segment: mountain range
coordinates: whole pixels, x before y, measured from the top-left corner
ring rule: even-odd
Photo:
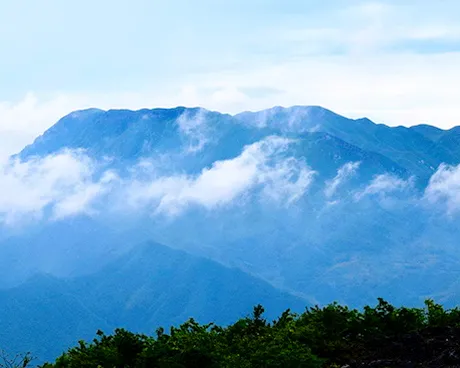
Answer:
[[[409,127],[391,127],[364,119],[350,119],[318,106],[296,106],[230,115],[198,108],[146,109],[136,111],[91,109],[70,113],[3,165],[0,174],[5,198],[0,201],[0,345],[14,351],[28,350],[50,360],[78,339],[91,337],[98,328],[110,330],[120,326],[147,333],[162,325],[177,324],[192,316],[204,321],[226,322],[251,311],[252,306],[261,302],[272,316],[284,309],[300,310],[307,305],[337,301],[359,308],[381,296],[395,304],[418,305],[429,296],[449,306],[459,303],[458,251],[460,195],[460,128],[444,130],[427,125]]]

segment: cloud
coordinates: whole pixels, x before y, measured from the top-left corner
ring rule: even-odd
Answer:
[[[436,53],[440,50],[429,48],[433,42],[440,44],[460,40],[460,29],[455,19],[449,19],[446,13],[436,16],[434,9],[428,9],[424,5],[418,6],[419,18],[415,19],[410,15],[415,11],[412,6],[401,4],[393,4],[386,2],[365,2],[348,6],[337,7],[331,11],[327,19],[318,24],[310,23],[306,28],[305,23],[297,25],[293,22],[289,25],[284,24],[273,29],[271,34],[275,40],[279,40],[297,47],[299,53],[314,55],[336,54],[338,53],[350,55],[369,55],[373,53],[385,54],[402,52],[407,51],[427,53]],[[415,42],[416,48],[409,47],[411,42]],[[406,49],[398,47],[406,45]],[[457,44],[456,51],[460,50]]]
[[[276,127],[285,132],[295,131],[296,132],[308,132],[313,133],[320,130],[320,125],[318,124],[311,127],[305,124],[306,120],[309,118],[312,111],[311,107],[307,106],[294,106],[287,108],[276,106],[271,108],[257,112],[250,120],[250,124],[254,124],[257,128],[263,128],[268,126],[272,127]],[[252,114],[246,111],[239,115],[240,120],[246,123],[245,118],[246,114]]]
[[[58,220],[79,215],[93,216],[108,210],[125,210],[130,208],[139,211],[146,209],[156,214],[179,215],[191,206],[199,206],[210,210],[234,203],[238,199],[245,195],[254,194],[254,199],[265,200],[288,206],[301,198],[307,190],[315,174],[304,162],[289,155],[288,147],[296,142],[286,138],[271,136],[245,147],[240,155],[231,159],[214,162],[211,167],[205,168],[197,175],[165,174],[160,162],[142,159],[122,176],[104,166],[110,163],[103,160],[99,162],[87,156],[82,150],[72,151],[68,150],[41,158],[33,158],[27,161],[7,159],[0,166],[0,223],[12,225],[28,219],[39,219]]]
[[[0,150],[3,155],[15,153],[52,125],[61,117],[74,110],[91,107],[136,109],[143,108],[184,106],[197,106],[228,113],[236,113],[247,110],[260,110],[275,106],[310,105],[320,105],[351,118],[366,116],[377,122],[392,125],[410,125],[426,123],[446,128],[459,124],[460,119],[460,108],[456,100],[460,83],[460,51],[436,54],[398,53],[360,56],[346,55],[319,56],[284,60],[229,72],[206,72],[190,76],[185,84],[176,84],[165,91],[155,88],[135,92],[92,92],[78,93],[70,91],[50,96],[38,93],[32,93],[19,100],[0,102]],[[258,86],[280,90],[279,94],[236,94],[231,91],[244,91]],[[262,126],[269,116],[261,120]]]
[[[170,99],[171,95],[165,95],[158,91],[119,92],[109,93],[99,93],[95,92],[81,93],[68,92],[49,95],[45,95],[29,92],[23,98],[16,101],[0,101],[0,159],[18,152],[26,145],[32,143],[35,138],[53,125],[62,117],[74,111],[95,107],[106,110],[113,108],[126,108],[134,110],[151,107],[175,107],[181,105],[194,106],[199,105],[193,96],[189,96],[186,88],[181,88],[172,92],[175,97]]]
[[[241,88],[241,92],[248,96],[249,97],[256,97],[254,98],[263,97],[275,96],[285,92],[279,89],[261,86],[254,86],[252,87]]]
[[[0,146],[5,154],[18,150],[64,115],[73,110],[89,107],[110,108],[133,108],[187,105],[234,113],[246,110],[258,110],[278,105],[321,105],[351,117],[367,116],[374,120],[392,125],[411,125],[428,122],[446,128],[460,122],[460,109],[456,100],[460,83],[460,28],[455,17],[460,9],[458,2],[446,0],[441,7],[427,1],[418,3],[387,1],[342,2],[334,1],[328,5],[303,5],[296,1],[280,5],[264,4],[264,13],[255,5],[247,6],[244,16],[251,22],[236,22],[228,19],[241,20],[242,14],[230,6],[234,11],[216,12],[213,17],[206,16],[209,6],[202,5],[191,8],[184,2],[176,7],[183,12],[179,27],[172,27],[167,41],[158,36],[154,43],[162,46],[162,58],[158,58],[155,50],[143,47],[154,35],[160,35],[163,26],[177,20],[177,13],[172,20],[166,6],[154,10],[164,12],[159,23],[144,19],[148,32],[142,27],[129,27],[131,34],[120,32],[116,18],[138,23],[140,18],[124,19],[134,8],[114,7],[114,17],[109,17],[104,37],[96,41],[93,29],[100,28],[100,16],[106,8],[101,5],[90,14],[80,13],[92,27],[82,33],[71,27],[58,34],[49,28],[41,35],[30,30],[38,20],[24,14],[14,4],[18,17],[3,16],[4,35],[14,34],[19,43],[8,37],[4,40],[5,54],[11,56],[0,61],[4,75],[0,89]],[[90,59],[75,58],[75,43],[67,42],[69,38],[82,45],[91,45]],[[121,40],[125,38],[124,53],[116,60],[110,60],[110,52]],[[54,60],[53,73],[49,73],[49,63],[43,63],[44,58]],[[66,9],[53,7],[53,12],[64,14]],[[213,10],[226,8],[230,5],[216,4]],[[205,18],[213,19],[213,23],[196,21]],[[29,44],[20,50],[14,45]],[[4,132],[8,132],[9,138],[2,138]],[[62,50],[51,55],[50,50]],[[144,55],[134,59],[130,55]],[[54,16],[54,20],[67,18]]]
[[[126,176],[120,177],[115,171],[107,170],[105,161],[97,162],[87,156],[84,151],[66,151],[40,158],[34,158],[24,162],[17,160],[3,161],[0,166],[0,223],[12,225],[28,219],[39,219],[60,220],[68,217],[80,215],[94,216],[110,209],[113,204],[119,204],[111,209],[122,210],[148,211],[156,215],[179,216],[191,207],[200,207],[209,210],[243,203],[248,198],[287,207],[300,200],[308,190],[316,174],[303,160],[290,156],[290,147],[298,143],[294,140],[273,135],[245,147],[239,155],[230,159],[217,161],[196,175],[187,175],[175,173],[165,174],[160,162],[142,160],[128,170]],[[430,203],[446,205],[449,214],[457,211],[460,207],[460,166],[441,165],[431,178],[422,199]],[[355,202],[370,196],[385,198],[400,191],[406,195],[408,189],[413,189],[413,178],[406,180],[390,174],[383,174],[374,177],[362,190],[354,193]],[[325,183],[324,194],[328,200],[327,206],[337,204],[339,199],[333,200],[339,187],[353,176],[359,168],[360,162],[348,162],[339,168],[335,177]],[[411,200],[407,203],[415,204],[420,203],[418,198],[415,202]],[[404,196],[403,200],[416,198]]]
[[[301,161],[292,157],[279,161],[272,167],[261,172],[259,181],[263,183],[264,187],[262,192],[266,197],[279,203],[283,203],[288,206],[297,201],[303,196],[312,182],[316,173],[308,168],[308,166],[302,161]]]
[[[326,182],[326,185],[324,191],[326,197],[329,198],[333,196],[336,192],[339,186],[355,174],[360,165],[360,162],[349,162],[340,167],[336,176],[331,180]]]
[[[103,177],[100,182],[95,181],[93,177],[97,166],[81,151],[65,151],[58,154],[40,158],[32,159],[26,162],[15,160],[4,161],[0,166],[0,221],[11,225],[28,217],[41,218],[48,208],[56,218],[60,218],[86,212],[90,209],[91,203],[102,192],[102,184],[107,181],[107,177]]]
[[[188,153],[195,153],[201,151],[204,147],[209,141],[210,137],[210,131],[211,127],[207,126],[206,118],[209,112],[199,107],[198,111],[194,111],[192,112],[188,110],[181,114],[177,121],[180,130],[183,134],[189,140],[187,149],[186,149]]]
[[[48,128],[61,117],[70,112],[73,107],[78,104],[68,99],[65,95],[57,96],[49,100],[39,100],[35,94],[31,93],[27,93],[23,99],[15,102],[7,101],[0,101],[0,145],[3,149],[0,153],[0,158],[17,152],[27,144],[32,142],[34,138]]]
[[[382,174],[376,176],[363,190],[355,194],[355,199],[359,200],[366,196],[374,196],[372,195],[384,196],[389,193],[393,193],[395,192],[402,191],[412,186],[412,179],[406,180],[400,178],[393,175],[387,174]]]
[[[112,183],[117,182],[119,179],[117,174],[111,171],[108,171],[103,174],[101,180],[94,182],[86,182],[84,181],[76,184],[70,194],[58,200],[53,209],[53,219],[57,220],[77,215],[87,215],[89,216],[97,214],[97,210],[91,205],[110,191],[112,187]]]
[[[258,110],[277,105],[287,106],[298,105],[318,105],[326,107],[338,113],[354,118],[366,116],[376,121],[391,125],[411,125],[423,123],[433,124],[442,127],[450,127],[458,124],[460,117],[460,110],[455,102],[460,76],[457,66],[460,61],[460,52],[453,52],[441,54],[423,55],[409,53],[359,56],[347,55],[321,56],[289,61],[258,68],[246,73],[237,71],[229,75],[210,74],[201,76],[199,84],[205,89],[217,85],[246,87],[263,83],[269,87],[282,88],[285,92],[278,95],[259,98],[247,98],[245,110]],[[215,105],[213,109],[227,111],[231,109],[231,105]],[[380,88],[371,88],[377,84]],[[201,99],[206,102],[206,96]]]
[[[191,205],[197,205],[210,209],[229,204],[252,189],[261,188],[263,193],[268,197],[275,200],[285,200],[290,203],[298,199],[303,195],[311,181],[313,173],[303,162],[291,158],[283,159],[282,155],[293,142],[289,139],[272,136],[244,148],[243,152],[235,158],[216,162],[209,168],[205,168],[198,176],[173,176],[152,178],[150,182],[144,180],[140,181],[134,181],[127,189],[129,196],[129,201],[134,208],[148,204],[154,208],[156,213],[164,213],[170,215],[177,215]]]
[[[449,214],[456,212],[460,209],[460,166],[453,166],[442,164],[432,176],[426,189],[425,188],[424,199],[433,204],[438,203],[443,204],[446,208]]]

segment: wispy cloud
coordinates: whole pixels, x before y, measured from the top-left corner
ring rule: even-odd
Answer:
[[[439,203],[445,206],[448,213],[451,214],[460,210],[460,166],[453,166],[442,164],[432,176],[426,189],[423,197],[430,203]]]
[[[77,215],[86,215],[90,216],[99,213],[93,206],[94,202],[95,202],[106,194],[108,194],[112,188],[112,184],[119,181],[119,177],[113,171],[106,171],[98,181],[89,181],[81,183],[77,183],[73,188],[72,192],[57,201],[54,206],[53,210],[52,219],[57,220]]]
[[[0,167],[0,223],[14,224],[26,219],[41,219],[60,220],[71,216],[82,215],[92,216],[111,209],[119,210],[131,208],[137,211],[147,210],[152,213],[173,216],[181,214],[191,206],[199,206],[210,210],[232,204],[244,195],[252,195],[254,200],[258,199],[284,205],[289,205],[298,200],[304,195],[313,179],[314,173],[303,160],[290,157],[288,147],[296,142],[286,138],[271,136],[245,147],[240,155],[230,159],[215,162],[209,167],[204,169],[197,175],[183,175],[170,172],[166,175],[154,162],[142,160],[123,176],[107,168],[105,161],[97,162],[90,158],[82,151],[66,151],[56,154],[23,162],[18,160],[7,160]]]
[[[321,130],[320,124],[315,123],[312,127],[311,124],[311,120],[312,106],[292,106],[288,108],[280,106],[276,106],[269,109],[262,110],[255,113],[247,112],[238,115],[239,119],[245,123],[253,124],[255,126],[259,128],[270,127],[275,127],[285,132],[294,131],[298,133],[303,132],[308,132],[312,133]],[[248,114],[253,114],[249,120],[245,120]]]
[[[275,136],[271,136],[245,147],[239,156],[215,162],[195,176],[163,171],[159,162],[141,161],[122,176],[106,167],[107,161],[96,162],[81,151],[65,151],[45,157],[31,159],[25,162],[14,160],[3,161],[0,166],[0,224],[14,225],[26,220],[40,219],[59,220],[78,215],[95,216],[106,211],[131,210],[141,213],[147,212],[156,215],[165,215],[172,218],[184,214],[191,206],[211,210],[236,205],[245,205],[247,199],[283,206],[290,206],[303,198],[307,193],[317,173],[309,167],[304,159],[292,156],[290,148],[297,141]],[[340,202],[346,202],[353,206],[366,197],[376,197],[380,199],[398,198],[409,205],[419,205],[421,200],[427,203],[444,205],[450,215],[460,209],[460,166],[441,165],[432,177],[422,196],[413,185],[413,179],[404,179],[391,174],[382,174],[375,177],[361,190],[351,194],[354,201],[348,202],[349,196],[338,196],[338,189],[355,174],[361,162],[348,162],[338,169],[336,176],[326,183],[324,190],[327,208]]]
[[[336,176],[331,180],[326,182],[324,192],[326,197],[329,198],[333,196],[336,192],[340,185],[343,183],[355,174],[361,163],[359,162],[348,162],[338,169]]]
[[[203,169],[199,176],[179,176],[157,177],[148,182],[144,181],[135,181],[127,189],[130,196],[130,204],[135,207],[142,206],[147,204],[153,208],[156,213],[165,213],[169,215],[176,215],[191,205],[197,205],[210,209],[228,204],[252,189],[259,188],[271,199],[280,200],[294,201],[304,194],[310,183],[313,172],[307,167],[305,163],[291,158],[279,160],[281,155],[293,141],[278,137],[270,137],[246,147],[240,155],[232,159],[216,162],[209,168]]]
[[[321,105],[351,117],[366,116],[389,125],[428,123],[448,127],[459,123],[460,109],[456,100],[460,78],[458,67],[460,56],[460,28],[455,16],[460,10],[459,1],[447,0],[439,7],[436,2],[368,1],[329,1],[315,5],[297,0],[284,1],[282,5],[257,1],[245,6],[244,14],[237,10],[243,2],[189,5],[186,1],[175,1],[175,5],[154,5],[141,1],[129,4],[110,5],[112,17],[104,17],[109,1],[101,0],[92,12],[84,12],[85,5],[73,9],[88,27],[77,32],[78,27],[61,27],[63,32],[55,32],[42,17],[28,17],[14,1],[6,4],[0,13],[2,50],[10,57],[1,60],[0,111],[0,132],[19,132],[15,151],[69,111],[84,107],[129,108],[187,105],[234,113],[246,110],[259,110],[277,105]],[[69,21],[66,7],[49,5],[46,15],[59,22]],[[123,39],[123,53],[110,60],[111,51],[121,44]],[[144,48],[145,44],[154,42],[162,51],[162,58],[157,57],[157,48]],[[149,9],[160,15],[157,23],[148,20]],[[86,58],[76,54],[75,43],[86,49]],[[131,25],[128,33],[120,31],[119,20]],[[160,36],[167,27],[169,41]],[[29,90],[36,91],[22,99]],[[89,7],[89,0],[81,0]],[[16,43],[24,46],[18,50]],[[102,17],[106,23],[101,27]]]
[[[184,134],[188,141],[188,146],[186,150],[190,153],[195,153],[201,151],[205,146],[208,142],[210,138],[210,128],[207,124],[206,118],[208,113],[205,109],[200,108],[196,111],[187,110],[177,119],[177,123],[179,126],[180,131]]]
[[[31,93],[27,93],[24,98],[18,101],[0,101],[0,145],[3,149],[0,153],[0,158],[10,155],[19,151],[27,144],[32,142],[34,138],[57,121],[57,119],[69,113],[74,106],[78,105],[77,101],[71,101],[64,94],[48,100],[39,100],[35,94]]]
[[[258,182],[263,183],[263,189],[262,194],[268,198],[274,200],[278,203],[283,203],[288,206],[297,201],[304,195],[312,182],[316,173],[308,167],[304,161],[292,157],[284,159],[281,159],[271,167],[261,171],[261,176]]]
[[[460,60],[460,51],[435,54],[393,53],[394,54],[354,56],[347,55],[317,56],[304,59],[288,60],[230,72],[207,72],[191,76],[186,85],[179,84],[172,86],[166,91],[153,89],[140,91],[136,93],[100,92],[76,93],[69,91],[46,98],[39,93],[26,95],[23,99],[0,102],[0,146],[5,155],[15,153],[52,125],[61,117],[74,110],[91,107],[136,109],[150,107],[198,106],[223,112],[236,113],[246,110],[260,110],[278,105],[286,106],[299,105],[320,105],[351,118],[367,116],[375,121],[392,125],[411,125],[423,123],[433,124],[444,128],[456,125],[460,122],[460,110],[455,96],[459,95],[460,75],[458,67]],[[280,93],[255,96],[242,91],[258,86],[280,89]],[[192,147],[199,148],[203,142],[198,138]],[[262,127],[269,119],[269,115],[259,120]]]
[[[281,27],[273,29],[273,38],[282,40],[288,45],[297,46],[298,52],[311,55],[344,54],[352,54],[365,56],[374,53],[384,54],[408,51],[412,52],[433,53],[439,52],[439,48],[432,48],[433,42],[441,44],[460,40],[460,30],[456,21],[445,14],[434,16],[435,12],[424,4],[420,4],[417,9],[420,16],[416,19],[411,16],[414,11],[414,7],[407,4],[398,4],[387,2],[365,2],[338,7],[329,11],[329,17],[319,24],[309,23],[308,27],[304,23],[295,27],[286,27],[285,23]],[[455,49],[459,50],[458,44]]]
[[[404,190],[412,187],[413,183],[412,179],[406,180],[390,174],[382,174],[377,176],[361,191],[355,193],[355,199],[358,200],[362,199],[363,197],[376,195],[379,196],[384,196],[388,194]]]
[[[50,210],[53,215],[60,217],[83,213],[88,210],[92,200],[102,191],[102,186],[93,178],[96,168],[96,164],[83,153],[78,151],[66,151],[58,154],[22,162],[18,160],[3,162],[0,166],[0,221],[5,223],[12,224],[27,217],[41,218],[45,210]]]

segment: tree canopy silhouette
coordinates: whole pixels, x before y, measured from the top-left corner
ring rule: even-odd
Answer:
[[[264,318],[264,309],[260,304],[255,307],[252,314],[227,326],[219,326],[212,323],[200,324],[192,318],[178,327],[171,327],[168,333],[164,328],[158,328],[154,337],[118,329],[110,336],[99,330],[97,336],[92,342],[81,341],[62,355],[53,363],[45,363],[42,368],[111,367],[121,368],[148,367],[180,368],[187,367],[201,367],[205,368],[230,367],[252,368],[293,367],[437,367],[458,366],[460,362],[460,312],[458,308],[447,310],[431,300],[425,301],[425,308],[396,307],[379,298],[376,307],[367,306],[362,310],[352,309],[335,303],[322,307],[307,308],[302,314],[296,314],[288,310],[271,323]]]

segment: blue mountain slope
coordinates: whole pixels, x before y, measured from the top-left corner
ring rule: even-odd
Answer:
[[[316,173],[307,194],[298,200],[295,218],[278,207],[267,207],[251,201],[243,212],[222,211],[218,216],[199,214],[177,218],[171,223],[142,213],[121,215],[121,220],[105,212],[95,218],[80,217],[48,222],[6,240],[0,248],[0,263],[6,266],[0,269],[0,287],[15,285],[34,272],[44,272],[59,276],[79,275],[93,271],[111,260],[112,256],[125,251],[133,244],[150,239],[155,239],[172,246],[178,246],[225,263],[248,269],[243,265],[250,261],[253,274],[264,275],[271,282],[277,277],[266,265],[280,263],[279,268],[289,270],[289,262],[277,260],[283,248],[314,242],[321,243],[320,229],[313,224],[319,223],[316,218],[325,205],[325,183],[334,178],[341,167],[348,163],[359,163],[359,169],[336,189],[333,200],[363,187],[376,175],[390,173],[406,179],[412,174],[390,159],[380,154],[363,150],[329,134],[320,132],[306,132],[298,134],[285,131],[284,136],[295,141],[276,161],[291,157],[306,163]],[[189,113],[185,109],[154,110],[135,112],[120,111],[120,115],[113,122],[110,117],[116,113],[93,110],[70,114],[21,153],[22,159],[58,152],[66,147],[87,149],[95,160],[114,151],[116,166],[128,172],[139,156],[163,162],[168,155],[166,163],[159,166],[164,175],[198,174],[219,160],[233,159],[241,154],[247,145],[257,142],[273,132],[241,124],[224,114],[205,112],[209,119],[205,121],[213,132],[209,142],[198,152],[182,153],[188,146],[177,126],[177,119],[185,113],[193,119],[198,110],[193,108]],[[171,124],[171,135],[158,138],[147,134],[142,138],[142,131]],[[335,240],[343,237],[342,243],[354,236],[356,225],[336,232]],[[139,116],[145,115],[147,111],[169,119],[165,121],[160,119],[139,123]],[[118,151],[119,144],[125,145],[125,139],[132,143],[131,149]],[[131,116],[134,127],[130,128],[130,122],[121,123],[126,116]],[[312,224],[307,235],[302,228],[306,222]],[[262,246],[266,257],[259,257]],[[149,151],[142,151],[146,147],[156,147]],[[303,294],[310,295],[309,290],[302,290]],[[305,252],[305,258],[311,257],[310,252]],[[171,142],[175,142],[175,146],[168,148]],[[215,230],[226,228],[225,232]],[[117,127],[113,132],[109,127]]]
[[[371,144],[360,144],[369,147],[364,148],[340,137],[345,134],[328,134],[323,127],[344,125],[344,130],[358,131],[364,135],[360,128],[353,127],[349,120],[319,107],[297,107],[290,109],[276,108],[277,114],[271,112],[266,126],[258,127],[254,120],[260,119],[259,115],[267,112],[238,114],[234,117],[197,108],[189,109],[179,107],[174,109],[159,109],[134,111],[120,110],[103,111],[94,109],[75,112],[63,118],[18,155],[23,161],[35,155],[40,157],[59,152],[64,149],[84,149],[93,157],[100,159],[107,156],[115,158],[116,162],[125,161],[124,165],[131,164],[139,158],[155,158],[166,155],[172,158],[167,162],[173,169],[195,173],[217,161],[232,158],[240,154],[245,146],[256,142],[270,135],[279,135],[300,141],[298,155],[304,155],[314,169],[328,170],[329,174],[336,170],[339,163],[355,160],[372,161],[375,167],[399,174],[406,175],[413,173],[404,166],[374,150]],[[182,131],[178,121],[184,116],[190,126],[199,125],[198,129],[190,135]],[[201,150],[184,153],[198,139],[206,140]],[[310,127],[321,127],[312,131]]]
[[[287,109],[279,107],[255,113],[244,113],[233,116],[197,109],[176,108],[133,111],[111,111],[91,110],[70,114],[19,154],[22,160],[57,152],[66,148],[84,148],[94,160],[102,160],[104,156],[112,156],[112,167],[122,171],[128,187],[130,170],[140,157],[153,161],[156,171],[150,182],[159,177],[170,187],[183,185],[185,189],[166,194],[161,200],[189,200],[175,216],[159,216],[151,203],[133,211],[110,214],[102,208],[99,214],[85,220],[66,237],[63,232],[70,220],[65,219],[54,227],[44,221],[31,236],[13,236],[0,250],[0,259],[20,259],[34,271],[46,271],[62,277],[64,268],[80,275],[87,265],[103,265],[107,249],[127,250],[134,243],[149,239],[187,250],[240,269],[294,294],[323,303],[336,299],[356,305],[373,301],[376,296],[391,297],[395,301],[415,303],[425,296],[442,294],[451,303],[457,290],[457,277],[453,265],[460,260],[455,245],[460,234],[452,221],[447,221],[444,213],[420,203],[424,187],[430,176],[441,163],[457,164],[460,159],[456,129],[440,132],[435,128],[393,128],[375,124],[367,119],[348,119],[322,108],[297,106]],[[284,151],[254,164],[254,154],[243,157],[249,168],[236,166],[227,177],[213,177],[213,186],[202,186],[200,194],[194,190],[202,175],[231,162],[239,161],[248,146],[274,135],[293,140]],[[251,173],[255,166],[260,172],[260,177],[247,179],[251,186],[229,201],[213,205],[198,203],[201,197],[229,184],[247,185],[235,179]],[[292,203],[281,195],[279,200],[268,199],[267,193],[276,195],[290,189],[302,164],[314,173],[307,189]],[[45,261],[56,246],[56,262],[62,259],[62,266],[51,267]],[[294,169],[288,181],[276,181],[278,175],[291,169],[292,161]],[[339,172],[345,165],[360,163],[346,175]],[[28,246],[37,256],[39,248],[46,252],[41,256],[27,257]],[[424,178],[414,184],[408,179],[413,176]],[[325,188],[335,182],[335,186],[328,194]],[[74,250],[85,243],[82,254]],[[2,249],[8,249],[9,258],[1,254]],[[89,228],[101,226],[95,234]],[[164,190],[157,185],[152,191]],[[108,204],[117,199],[108,197]],[[19,256],[13,252],[22,248]]]
[[[208,148],[189,158],[188,168],[194,167],[195,171],[201,166],[208,164],[215,160],[233,156],[244,144],[248,144],[270,134],[288,135],[319,131],[327,133],[366,151],[378,153],[385,156],[413,174],[426,179],[442,163],[454,164],[458,162],[457,151],[445,143],[455,138],[455,130],[440,134],[437,128],[422,126],[410,128],[399,127],[391,128],[382,124],[375,124],[367,119],[348,119],[318,106],[295,106],[290,108],[277,107],[257,112],[247,112],[231,116],[198,108],[191,109],[180,107],[173,109],[160,109],[132,111],[126,110],[113,110],[105,111],[93,109],[74,112],[63,118],[32,144],[24,149],[19,156],[23,159],[36,155],[40,156],[57,152],[63,148],[86,148],[91,155],[98,157],[108,156],[126,160],[133,160],[167,151],[173,153],[183,145],[192,147],[200,144],[200,134],[206,133]],[[208,131],[182,131],[177,121],[182,118],[186,119],[186,129],[198,124]],[[232,142],[223,146],[219,143],[225,140]]]
[[[65,277],[91,273],[112,260],[138,242],[144,241],[149,238],[138,229],[134,231],[125,226],[115,226],[108,221],[101,221],[86,217],[79,217],[60,221],[28,227],[27,231],[10,237],[0,242],[0,288],[11,287],[19,284],[29,277],[36,273],[46,273],[61,277]]]
[[[410,127],[410,130],[414,131],[424,136],[430,140],[436,142],[445,132],[445,131],[439,128],[432,126],[424,124],[414,126]]]
[[[443,132],[443,134],[438,137],[437,142],[438,145],[444,147],[446,151],[448,151],[452,156],[457,158],[460,157],[460,127],[455,127]]]
[[[382,124],[375,124],[368,119],[348,119],[321,107],[294,106],[290,108],[284,108],[278,107],[253,113],[247,112],[235,116],[238,120],[251,125],[263,125],[275,131],[288,131],[299,132],[311,130],[325,132],[367,151],[379,153],[391,159],[409,171],[422,178],[430,176],[440,163],[456,163],[460,160],[439,144],[432,140],[428,134],[424,134],[418,129],[399,127],[392,128]]]
[[[70,279],[58,279],[40,274],[19,287],[0,292],[0,323],[2,327],[0,334],[0,344],[2,348],[14,352],[30,351],[42,359],[52,359],[81,339],[91,340],[98,329],[111,333],[115,327],[123,327],[135,331],[153,334],[158,327],[179,324],[192,317],[203,323],[214,322],[225,324],[250,313],[256,304],[261,303],[266,307],[269,318],[274,318],[288,307],[301,312],[306,305],[303,300],[277,290],[268,284],[238,270],[224,267],[217,263],[156,244],[147,244],[135,248],[93,275]]]
[[[105,111],[93,109],[74,112],[64,117],[20,153],[20,158],[25,159],[32,156],[41,156],[59,151],[63,148],[84,148],[93,156],[101,157],[106,156],[127,159],[134,159],[164,150],[173,150],[181,145],[186,138],[180,135],[181,125],[178,121],[182,116],[185,132],[195,124],[199,124],[203,121],[220,129],[224,129],[229,126],[230,116],[198,108],[190,108],[179,107],[172,109],[145,109],[136,111],[126,110],[113,110]]]
[[[364,150],[332,135],[325,133],[315,132],[313,133],[305,133],[294,136],[294,139],[299,139],[299,144],[295,145],[296,155],[304,157],[312,168],[318,171],[319,175],[330,178],[336,175],[338,168],[349,162],[361,162],[359,175],[363,175],[366,179],[380,173],[391,173],[406,178],[410,176],[411,172],[387,157],[378,153]]]

